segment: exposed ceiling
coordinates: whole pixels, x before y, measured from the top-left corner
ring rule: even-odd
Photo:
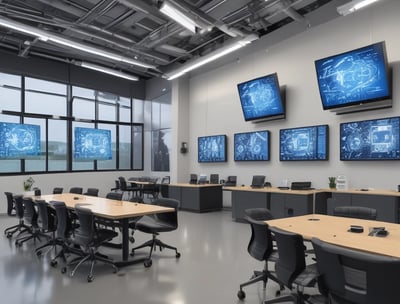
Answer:
[[[39,56],[71,63],[78,64],[83,61],[125,72],[145,79],[162,76],[171,69],[184,63],[205,55],[219,48],[231,40],[252,34],[261,37],[291,22],[298,22],[305,30],[308,26],[307,14],[332,0],[171,0],[199,22],[201,26],[196,33],[192,33],[158,11],[162,1],[150,0],[0,0],[0,19],[25,25],[28,30],[24,33],[5,26],[0,26],[0,48],[11,50],[20,56],[27,57]],[[65,44],[54,43],[59,38],[63,38],[87,49],[94,48],[111,55],[128,60],[117,60],[91,54],[83,50],[73,49]],[[39,38],[29,33],[29,28],[34,28],[53,36],[54,41]],[[144,68],[131,63],[137,62],[149,65]]]

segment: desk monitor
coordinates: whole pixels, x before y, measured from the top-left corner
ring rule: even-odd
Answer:
[[[262,175],[254,175],[252,179],[252,182],[251,187],[254,188],[262,188],[264,187],[265,179],[266,177]]]
[[[219,184],[219,175],[217,174],[210,174],[210,184]]]
[[[224,185],[227,186],[236,186],[237,182],[237,177],[235,176],[228,176],[226,181]]]
[[[198,184],[206,184],[207,182],[207,175],[203,174],[200,174],[198,181]]]
[[[197,174],[190,174],[190,178],[189,183],[192,184],[197,184]]]

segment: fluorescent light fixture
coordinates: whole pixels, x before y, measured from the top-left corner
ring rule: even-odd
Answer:
[[[176,70],[169,73],[167,73],[167,79],[172,80],[177,78],[197,68],[217,59],[223,56],[233,52],[247,45],[259,37],[255,35],[248,35],[248,36],[239,40],[235,39],[234,42],[215,51],[208,54],[208,55],[198,58],[193,61],[189,63],[184,65]]]
[[[194,33],[196,33],[196,28],[197,24],[194,21],[194,20],[189,17],[183,12],[182,12],[180,8],[174,4],[170,2],[165,1],[161,4],[160,8],[160,12],[161,12],[184,27],[190,31]]]
[[[341,6],[337,7],[337,12],[341,15],[345,16],[354,12],[371,4],[380,0],[353,0]]]
[[[37,37],[44,42],[52,42],[56,44],[64,46],[68,49],[76,49],[81,51],[87,53],[95,55],[119,62],[122,62],[141,67],[149,69],[156,69],[155,65],[148,64],[140,61],[111,52],[99,49],[83,43],[77,42],[67,39],[61,37],[57,35],[38,29],[34,27],[19,23],[8,19],[0,18],[0,25],[14,30],[20,32],[33,36]]]
[[[108,68],[100,66],[86,62],[81,62],[79,65],[82,67],[98,71],[104,73],[112,75],[118,77],[134,81],[138,81],[139,79],[138,77],[131,75],[118,71]]]
[[[27,34],[31,36],[35,36],[39,38],[39,39],[43,41],[47,41],[48,40],[48,36],[43,33],[41,31],[29,26],[27,26],[23,24],[19,24],[12,21],[9,21],[4,19],[0,19],[0,25],[14,30],[20,32]]]

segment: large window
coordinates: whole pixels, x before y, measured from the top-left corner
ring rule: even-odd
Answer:
[[[61,83],[16,75],[0,73],[0,92],[3,96],[0,100],[0,122],[7,122],[31,124],[40,126],[40,155],[26,159],[0,159],[0,173],[17,173],[50,172],[107,170],[143,170],[144,163],[143,158],[143,107],[144,101],[120,96],[88,88],[84,88]],[[97,132],[104,132],[111,135],[111,149],[110,158],[78,159],[74,158],[74,131],[76,127],[92,129]]]

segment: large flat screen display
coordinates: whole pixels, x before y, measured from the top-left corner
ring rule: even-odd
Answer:
[[[41,149],[40,146],[40,125],[21,124],[17,123],[0,122],[0,159],[19,159],[32,158],[40,156]]]
[[[286,129],[280,129],[280,161],[311,161],[328,160],[328,141],[329,129],[328,125],[320,125],[316,126],[311,126]]]
[[[74,132],[74,160],[108,160],[112,159],[111,131],[109,130],[89,128],[75,127]]]
[[[237,85],[242,109],[245,121],[259,121],[271,119],[279,119],[285,117],[285,109],[280,90],[277,73],[276,73],[244,82]]]
[[[234,161],[266,161],[270,159],[269,148],[269,131],[266,130],[264,131],[249,132],[243,133],[238,133],[234,134]]]
[[[344,161],[355,160],[400,160],[400,144],[399,140],[400,132],[400,117],[393,117],[389,118],[342,123],[340,126],[340,159]]]
[[[227,140],[226,135],[216,135],[214,136],[208,136],[198,137],[198,163],[213,162],[227,162]]]
[[[320,95],[324,110],[373,102],[391,98],[388,68],[385,46],[385,42],[379,42],[368,46],[315,61],[316,70]]]

